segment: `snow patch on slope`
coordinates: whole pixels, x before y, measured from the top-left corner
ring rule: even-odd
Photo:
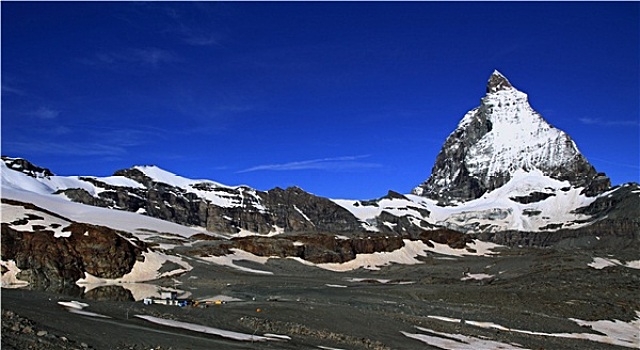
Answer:
[[[198,258],[218,265],[230,267],[234,269],[246,272],[258,274],[265,274],[269,275],[274,273],[273,272],[261,270],[253,269],[241,266],[236,264],[235,262],[244,260],[261,264],[264,264],[271,258],[258,256],[240,249],[235,248],[231,248],[232,254],[225,255],[221,256],[203,256]]]
[[[2,223],[7,224],[17,231],[26,232],[33,232],[37,229],[51,231],[52,231],[55,238],[64,237],[71,237],[71,231],[63,231],[64,228],[68,227],[71,223],[63,219],[56,217],[44,212],[25,208],[21,206],[2,203],[0,207],[0,211],[2,216]]]
[[[402,334],[410,338],[418,340],[432,346],[443,349],[467,350],[488,349],[513,350],[521,350],[526,349],[514,344],[510,344],[487,339],[459,334],[453,334],[441,332],[417,326],[415,328],[421,331],[429,333],[430,334],[412,333],[401,331]]]
[[[382,267],[393,264],[414,265],[424,263],[417,258],[427,256],[429,252],[441,255],[460,257],[465,256],[491,256],[497,254],[493,250],[503,246],[491,243],[475,240],[466,247],[462,249],[451,248],[446,244],[441,244],[430,241],[432,247],[421,241],[413,241],[405,239],[403,247],[390,252],[378,252],[367,254],[357,254],[354,259],[341,263],[313,263],[296,257],[290,258],[308,266],[313,266],[327,270],[338,272],[352,271],[357,269],[378,270]]]
[[[141,315],[134,316],[156,324],[189,330],[202,333],[214,335],[238,341],[247,341],[254,342],[272,341],[277,340],[281,341],[285,340],[284,336],[278,335],[264,336],[260,336],[224,330],[216,328],[190,323],[160,318],[152,316]]]
[[[640,260],[628,261],[624,263],[617,259],[611,258],[606,258],[594,257],[592,262],[588,264],[588,266],[598,270],[613,266],[621,266],[634,269],[640,269]]]
[[[636,318],[629,322],[625,322],[618,320],[608,320],[586,321],[572,318],[568,319],[582,326],[586,326],[602,334],[588,333],[550,333],[524,330],[506,327],[502,325],[491,322],[484,322],[469,320],[464,320],[464,324],[487,329],[497,329],[497,330],[531,335],[540,336],[577,339],[582,339],[602,343],[633,348],[640,346],[640,334],[637,329],[640,329],[640,311],[636,311]],[[463,323],[461,319],[447,317],[428,315],[427,318],[436,319],[442,321],[456,323]]]
[[[107,227],[114,229],[128,232],[143,240],[148,236],[148,232],[170,232],[185,237],[189,237],[197,233],[205,232],[205,228],[191,227],[187,227],[136,213],[115,210],[85,205],[68,201],[60,196],[45,195],[8,188],[3,188],[2,193],[2,197],[32,204],[71,220],[79,222],[84,222]]]
[[[168,277],[184,273],[192,270],[192,266],[179,257],[156,252],[143,252],[144,261],[136,261],[131,271],[120,278],[114,279],[107,279],[94,276],[85,271],[85,278],[77,280],[76,285],[110,285],[126,283],[133,283],[150,281],[165,277]],[[158,271],[168,262],[176,264],[181,267],[164,273]]]
[[[18,268],[14,260],[0,260],[0,265],[7,270],[1,275],[0,286],[3,288],[20,288],[25,286],[29,284],[28,282],[17,279],[17,274],[21,272],[21,269]]]

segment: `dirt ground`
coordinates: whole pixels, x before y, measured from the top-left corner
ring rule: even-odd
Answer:
[[[237,300],[204,308],[148,305],[121,297],[113,300],[98,294],[74,295],[23,289],[2,289],[2,349],[384,349],[411,349],[464,348],[469,345],[455,335],[500,343],[507,347],[530,349],[611,349],[640,348],[638,343],[623,347],[596,341],[549,336],[541,333],[572,333],[603,334],[569,319],[633,321],[640,310],[640,270],[617,265],[598,270],[588,266],[595,257],[607,257],[611,254],[631,260],[640,260],[638,246],[630,245],[624,249],[559,249],[506,248],[494,257],[449,257],[433,254],[420,258],[423,264],[387,266],[378,271],[331,272],[286,259],[270,260],[265,266],[247,262],[245,266],[270,271],[274,275],[261,275],[191,260],[193,270],[177,278],[158,281],[154,283],[191,293],[190,298],[201,299],[223,295]],[[258,342],[234,340],[201,332],[153,324],[134,315],[147,315],[252,335],[275,334],[291,338]],[[83,310],[110,318],[72,313],[57,303],[73,299],[90,305]],[[406,334],[419,334],[447,340],[454,345],[430,345]],[[489,322],[525,332],[480,327],[470,321]],[[477,343],[474,348],[483,348],[487,343]]]

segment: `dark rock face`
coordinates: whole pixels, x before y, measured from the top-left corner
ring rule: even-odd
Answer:
[[[144,243],[140,242],[137,247],[111,229],[105,227],[79,223],[73,223],[62,230],[71,233],[70,237],[54,237],[53,232],[43,229],[37,229],[32,232],[23,232],[15,230],[8,223],[2,223],[2,257],[6,260],[12,259],[21,270],[18,278],[26,281],[33,285],[42,287],[71,285],[84,276],[85,271],[95,276],[105,278],[117,278],[129,272],[142,252],[140,247],[144,247]],[[33,205],[23,204],[31,209],[39,209]]]
[[[510,199],[516,202],[523,204],[527,204],[541,201],[545,199],[556,195],[552,193],[537,192],[535,191],[526,196],[522,196],[510,197]]]
[[[446,244],[453,248],[457,248],[460,249],[465,247],[467,243],[469,243],[473,240],[470,236],[459,232],[446,229],[436,229],[438,230],[424,231],[422,232],[419,237],[422,241],[428,244],[430,240],[431,241],[442,244]]]
[[[512,87],[509,81],[501,74],[496,70],[491,75],[487,84],[486,91],[487,94],[496,92],[501,90],[505,90]]]
[[[125,288],[118,286],[110,285],[112,286],[104,286],[92,289],[82,295],[84,298],[90,300],[96,300],[119,301],[134,301],[134,298],[130,291]]]
[[[276,219],[276,225],[285,228],[285,232],[323,231],[332,232],[357,232],[362,231],[359,221],[348,211],[328,199],[316,196],[308,193],[297,187],[292,187],[285,190],[278,188],[265,192],[263,202]]]
[[[469,148],[474,144],[479,141],[481,137],[491,130],[491,123],[480,113],[480,109],[475,109],[475,114],[467,128],[457,128],[446,140],[440,152],[437,157],[428,180],[415,189],[413,193],[435,199],[443,203],[449,203],[454,199],[465,200],[478,198],[488,190],[487,186],[478,178],[471,176],[464,162]],[[503,185],[503,180],[499,179],[495,185]],[[446,182],[445,187],[439,182]]]
[[[586,195],[593,196],[605,191],[611,186],[610,181],[603,173],[598,173],[595,169],[577,149],[576,145],[567,134],[552,127],[536,112],[529,105],[526,94],[515,89],[503,75],[496,71],[489,79],[487,86],[487,95],[481,99],[481,105],[467,113],[455,130],[449,135],[436,159],[429,179],[414,189],[412,193],[438,200],[441,205],[447,205],[479,198],[485,193],[500,187],[509,181],[516,170],[530,171],[536,169],[542,171],[544,175],[563,181],[568,181],[573,187],[582,187]]]
[[[400,237],[364,237],[345,239],[336,238],[334,235],[320,234],[274,238],[258,237],[252,238],[248,237],[232,240],[234,247],[241,249],[260,256],[297,257],[315,263],[341,263],[355,259],[356,254],[370,254],[376,252],[389,252],[400,248],[404,245]],[[298,242],[297,246],[294,242]]]
[[[103,189],[95,198],[83,189],[68,189],[61,191],[74,202],[135,212],[141,211],[150,216],[184,225],[205,227],[208,231],[233,234],[245,230],[261,234],[272,232],[276,226],[287,232],[305,232],[322,231],[341,232],[362,230],[359,222],[351,213],[328,199],[312,195],[296,187],[284,189],[277,188],[264,192],[256,191],[247,187],[231,188],[212,186],[206,183],[194,184],[193,188],[212,193],[216,196],[240,204],[228,206],[219,206],[184,189],[155,181],[136,169],[116,171],[115,176],[125,176],[142,184],[146,188],[115,187],[90,178],[81,178]]]
[[[10,169],[18,171],[28,175],[35,178],[40,177],[44,177],[55,176],[49,169],[37,166],[26,160],[21,158],[14,158],[3,156],[1,158],[6,164]]]

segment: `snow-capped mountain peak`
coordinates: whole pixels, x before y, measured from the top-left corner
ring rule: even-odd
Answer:
[[[569,181],[573,186],[588,188],[587,192],[595,194],[609,187],[609,182],[601,173],[600,176],[582,155],[573,141],[566,133],[552,126],[530,106],[527,94],[513,87],[506,77],[496,70],[489,79],[486,89],[487,93],[481,100],[480,106],[473,109],[464,116],[456,129],[450,134],[438,156],[429,179],[414,189],[413,193],[437,199],[446,204],[456,201],[465,201],[474,199],[507,183],[516,171],[521,170],[527,171],[539,170],[545,175],[555,179]]]
[[[498,91],[505,90],[513,88],[513,87],[506,77],[497,70],[495,70],[490,77],[487,86],[487,93],[493,93]]]

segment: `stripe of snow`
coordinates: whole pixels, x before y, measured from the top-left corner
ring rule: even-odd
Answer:
[[[640,344],[640,335],[638,331],[640,328],[640,311],[636,311],[636,318],[629,322],[625,322],[618,320],[609,320],[587,321],[572,318],[568,319],[582,326],[590,326],[595,331],[606,335],[590,333],[549,333],[516,329],[507,327],[490,322],[484,322],[465,320],[464,323],[470,325],[482,328],[493,329],[504,331],[541,336],[576,339],[580,339],[632,348],[637,348]],[[461,323],[462,319],[428,315],[426,317],[454,323]]]
[[[171,327],[185,329],[202,333],[215,335],[234,340],[241,341],[260,341],[277,340],[273,338],[242,333],[224,330],[220,329],[196,324],[160,318],[152,316],[142,315],[136,315],[134,316],[153,323]]]
[[[469,350],[484,349],[518,350],[526,349],[521,347],[511,344],[496,341],[458,334],[453,334],[441,332],[421,327],[415,327],[420,330],[434,335],[430,335],[417,333],[412,333],[401,331],[402,334],[410,338],[418,340],[432,346],[444,349]]]
[[[313,223],[305,213],[300,209],[296,206],[295,205],[293,206],[296,211],[302,215],[305,220],[313,224]]]

